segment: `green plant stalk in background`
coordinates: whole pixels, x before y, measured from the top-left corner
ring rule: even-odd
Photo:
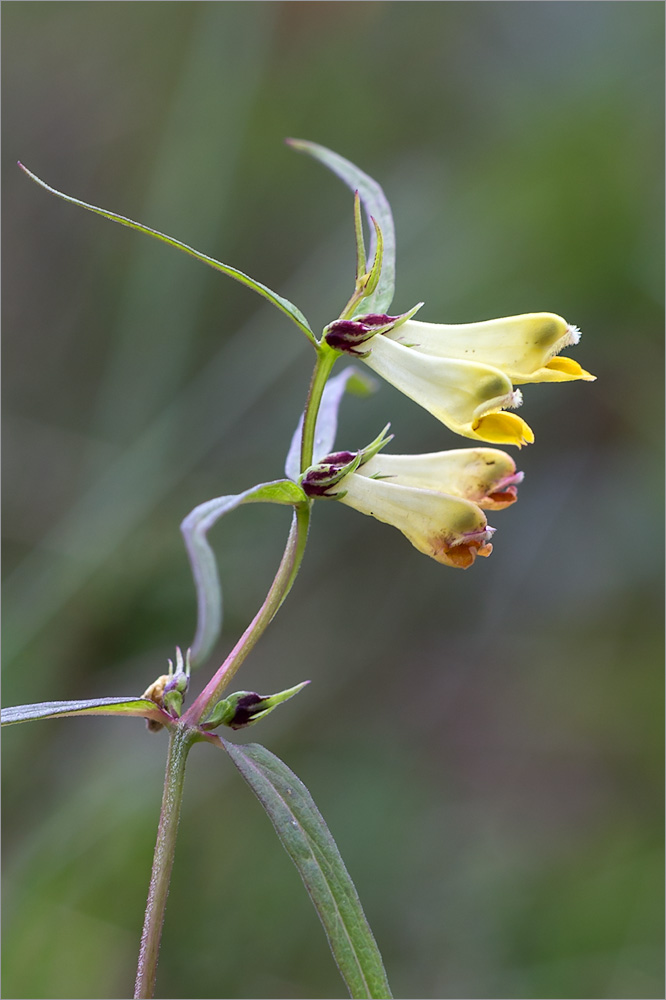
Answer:
[[[194,730],[181,725],[170,732],[164,789],[152,870],[139,955],[134,998],[152,998],[154,994],[160,944],[171,874],[175,853],[175,847],[182,802],[186,764],[189,751],[196,737]]]
[[[286,479],[264,483],[236,495],[219,497],[197,506],[181,524],[197,593],[197,630],[190,648],[139,697],[42,703],[3,710],[3,725],[43,718],[88,714],[144,716],[150,730],[168,729],[169,743],[163,797],[137,970],[135,998],[154,996],[161,936],[173,862],[188,753],[194,742],[205,742],[225,751],[267,812],[281,842],[296,865],[321,920],[338,967],[352,998],[391,998],[381,956],[342,858],[307,789],[282,761],[259,744],[233,745],[212,731],[223,724],[235,730],[251,725],[300,691],[308,681],[270,696],[240,690],[222,699],[223,693],[289,594],[303,559],[315,499],[335,499],[399,528],[418,550],[447,565],[465,568],[492,551],[491,534],[483,508],[497,510],[514,503],[521,476],[510,456],[493,448],[472,448],[419,456],[381,455],[391,438],[386,427],[370,445],[352,452],[333,452],[339,407],[345,391],[367,391],[367,383],[350,368],[331,378],[334,363],[345,353],[361,360],[461,435],[477,440],[520,445],[534,439],[529,426],[504,410],[522,401],[513,383],[593,378],[571,359],[555,357],[564,346],[577,342],[578,331],[553,313],[532,314],[455,328],[411,321],[420,305],[395,317],[386,314],[393,298],[395,267],[395,235],[390,207],[379,185],[341,156],[312,143],[288,139],[291,146],[320,160],[355,192],[356,279],[353,293],[337,319],[325,328],[319,341],[298,307],[247,275],[159,232],[56,191],[23,167],[35,182],[62,199],[171,245],[248,286],[289,317],[312,344],[316,358],[303,414],[287,457]],[[263,502],[292,507],[292,523],[282,559],[262,606],[235,646],[192,704],[182,711],[191,669],[200,665],[211,652],[221,629],[222,598],[216,560],[205,536],[218,519],[242,504]],[[370,225],[370,268],[367,263],[360,204]]]

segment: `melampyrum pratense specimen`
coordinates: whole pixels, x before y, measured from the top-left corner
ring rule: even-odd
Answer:
[[[240,494],[217,497],[196,507],[180,525],[193,572],[198,612],[196,632],[184,658],[177,647],[175,662],[138,697],[112,697],[92,700],[40,703],[3,710],[2,724],[86,714],[144,717],[152,731],[167,730],[169,742],[164,792],[137,971],[134,997],[152,997],[188,753],[194,743],[203,741],[226,752],[259,799],[299,871],[321,919],[335,959],[353,998],[385,998],[391,996],[381,957],[353,885],[329,831],[304,785],[277,757],[256,743],[238,747],[214,732],[220,725],[236,729],[252,725],[303,688],[305,682],[268,697],[244,690],[222,696],[237,671],[290,592],[303,558],[313,508],[321,501],[337,501],[398,528],[418,551],[450,568],[465,569],[492,552],[493,531],[485,516],[515,503],[522,475],[499,445],[521,446],[535,440],[528,423],[511,411],[521,404],[520,383],[594,379],[561,350],[579,341],[578,329],[553,313],[534,313],[461,325],[428,323],[415,318],[423,302],[399,313],[389,313],[394,293],[395,239],[391,209],[380,186],[350,162],[315,143],[289,139],[290,146],[323,162],[355,192],[356,281],[349,300],[318,338],[298,307],[247,275],[152,229],[54,190],[22,166],[25,173],[51,194],[171,245],[246,285],[288,316],[313,346],[314,367],[303,413],[287,455],[284,479],[254,486]],[[221,595],[215,558],[207,540],[207,531],[223,515],[246,503],[276,503],[293,508],[291,528],[279,568],[262,606],[226,659],[190,706],[185,708],[190,672],[208,658],[221,628]],[[347,389],[362,391],[367,381],[357,366],[347,366],[332,378],[335,363],[352,359],[362,363],[426,409],[451,430],[474,443],[472,447],[418,455],[388,454],[388,424],[371,443],[353,442],[354,450],[334,451],[338,410]],[[370,245],[367,258],[361,208],[369,219]]]

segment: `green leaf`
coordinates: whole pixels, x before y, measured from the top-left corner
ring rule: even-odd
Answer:
[[[307,788],[279,758],[259,744],[235,745],[216,737],[256,795],[269,816],[281,841],[297,868],[322,922],[336,962],[352,998],[390,998],[391,994],[379,951],[365,916],[356,890],[333,839]]]
[[[370,395],[376,388],[376,381],[362,372],[358,372],[350,367],[328,381],[323,391],[316,423],[313,453],[313,464],[318,463],[325,456],[333,451],[337,429],[339,407],[346,391],[353,395],[362,396]],[[290,479],[297,480],[300,474],[300,454],[303,419],[302,415],[292,438],[285,465],[285,473]]]
[[[193,667],[198,666],[209,654],[219,635],[222,619],[222,596],[215,556],[207,540],[207,533],[220,517],[241,505],[248,503],[266,502],[293,506],[308,501],[302,489],[293,482],[283,480],[257,485],[241,494],[218,497],[199,505],[190,512],[180,525],[192,569],[197,597],[197,628],[190,652],[190,662]]]
[[[384,249],[383,233],[373,216],[372,221],[376,235],[376,244],[375,255],[371,269],[368,275],[366,287],[366,294],[359,304],[356,311],[361,311],[366,312],[368,308],[368,303],[372,301],[374,292],[376,291],[383,271]]]
[[[296,150],[307,153],[324,164],[354,191],[358,191],[370,223],[371,233],[369,257],[375,255],[376,239],[372,218],[376,221],[382,232],[384,241],[383,265],[380,279],[374,294],[363,299],[359,310],[365,313],[384,313],[388,311],[394,296],[395,276],[395,258],[396,250],[395,229],[390,205],[381,187],[376,181],[340,155],[318,144],[304,140],[286,139],[287,143]]]
[[[100,215],[113,221],[159,240],[203,262],[240,282],[266,299],[294,321],[313,344],[318,344],[307,320],[298,308],[291,302],[241,271],[214,259],[171,237],[113,212],[97,207],[65,194],[48,185],[19,162],[18,165],[25,174],[47,191],[68,202]]]
[[[55,701],[2,708],[2,726],[34,720],[79,715],[115,715],[150,718],[160,722],[163,714],[154,702],[145,698],[127,698],[115,697],[68,701]]]

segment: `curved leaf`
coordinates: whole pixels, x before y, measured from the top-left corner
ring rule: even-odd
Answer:
[[[222,619],[222,597],[215,556],[207,540],[207,533],[220,517],[239,506],[248,503],[267,502],[293,506],[308,500],[302,489],[293,482],[281,480],[256,486],[240,494],[219,497],[198,505],[180,524],[193,574],[197,597],[197,628],[190,652],[190,662],[193,667],[199,665],[209,654],[219,635]]]
[[[220,737],[210,737],[211,741],[219,742],[251,788],[268,814],[281,841],[297,868],[322,922],[334,957],[352,998],[391,998],[391,993],[376,942],[366,919],[356,890],[333,839],[307,788],[283,762],[261,745],[253,744],[242,746],[229,743]]]
[[[159,722],[163,714],[154,702],[145,698],[132,698],[113,697],[84,700],[56,701],[2,708],[2,726],[34,720],[79,715],[114,715],[150,718]]]
[[[316,423],[313,456],[313,464],[318,463],[325,456],[333,451],[337,429],[339,407],[346,390],[353,395],[364,396],[371,394],[376,388],[376,381],[371,377],[350,367],[328,381],[323,391]],[[300,454],[303,423],[303,414],[292,438],[285,465],[285,474],[295,482],[300,476]]]
[[[266,286],[237,269],[216,260],[169,236],[113,212],[97,207],[65,194],[48,185],[19,162],[18,165],[25,174],[47,191],[68,202],[100,215],[113,221],[164,242],[173,247],[180,250],[243,284],[265,298],[289,317],[302,331],[316,347],[317,342],[307,320],[298,308],[287,299],[279,295]]]
[[[318,144],[306,140],[289,139],[285,140],[292,148],[305,153],[320,161],[348,185],[352,191],[358,191],[368,218],[371,230],[369,258],[373,258],[376,247],[376,236],[372,222],[373,218],[381,230],[384,242],[382,272],[377,286],[373,294],[362,300],[360,311],[382,313],[387,312],[394,297],[396,244],[394,223],[389,203],[381,187],[376,181],[353,164],[338,154]]]

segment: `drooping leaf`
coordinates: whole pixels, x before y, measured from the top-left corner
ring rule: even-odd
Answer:
[[[47,184],[19,162],[18,165],[26,175],[47,191],[68,202],[100,215],[106,218],[166,243],[225,274],[261,295],[294,321],[312,343],[316,345],[316,339],[307,320],[299,309],[287,299],[279,295],[263,284],[239,270],[206,255],[179,241],[151,228],[140,224],[120,215],[84,202],[61,192]]]
[[[307,788],[279,758],[259,744],[234,745],[218,737],[210,737],[224,748],[267,812],[281,841],[297,868],[321,920],[336,962],[352,998],[391,998],[391,993],[378,948],[365,916],[356,890],[333,839]]]
[[[1,717],[3,726],[34,720],[79,715],[131,716],[149,718],[159,721],[163,714],[154,702],[146,698],[132,698],[112,697],[83,700],[55,701],[9,707],[2,709]]]
[[[237,495],[222,496],[200,504],[190,512],[181,524],[181,528],[193,574],[197,597],[197,627],[190,653],[190,662],[193,667],[197,666],[207,657],[216,641],[220,631],[222,618],[222,597],[215,556],[207,540],[207,533],[220,517],[239,506],[248,503],[266,502],[292,506],[307,501],[305,493],[293,481],[279,481],[261,484]]]
[[[313,465],[334,450],[339,408],[345,391],[358,396],[367,396],[373,392],[377,383],[363,372],[358,372],[350,367],[328,381],[323,392],[315,428],[315,436],[313,454]],[[290,479],[297,480],[300,474],[300,453],[303,424],[303,414],[292,438],[285,465],[285,473]]]
[[[376,235],[371,221],[374,217],[382,232],[384,241],[382,273],[373,295],[363,299],[357,311],[364,313],[384,313],[388,311],[394,296],[395,276],[395,256],[396,252],[395,229],[390,205],[380,185],[372,178],[342,156],[318,144],[306,140],[288,139],[287,143],[294,149],[307,153],[321,162],[340,178],[354,191],[358,191],[370,224],[370,244],[369,259],[374,257],[376,245]]]

